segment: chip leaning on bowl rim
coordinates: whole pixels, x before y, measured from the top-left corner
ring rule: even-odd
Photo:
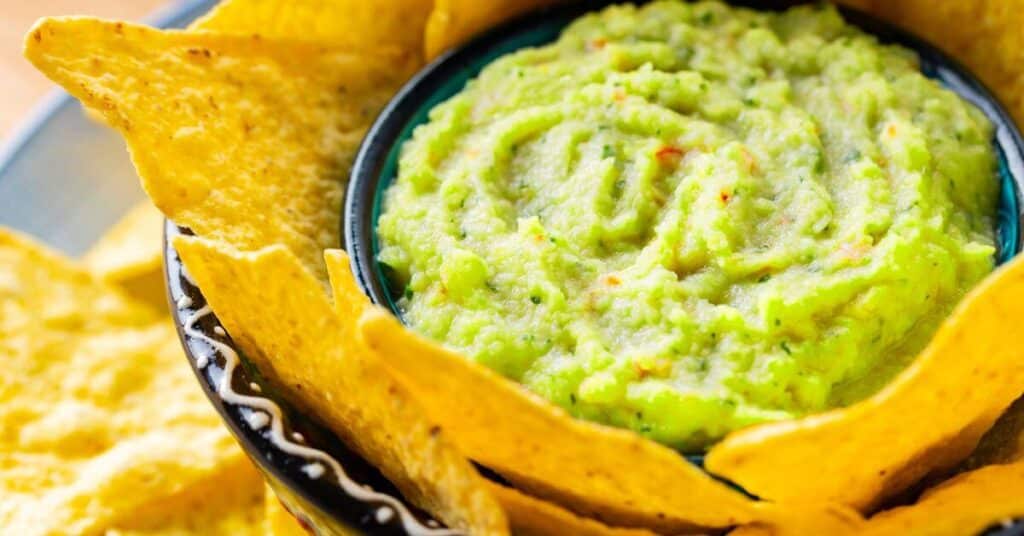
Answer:
[[[836,513],[812,497],[759,495],[779,502],[754,501],[708,477],[665,448],[627,433],[577,421],[483,369],[404,330],[390,316],[368,308],[337,253],[324,264],[322,251],[337,246],[343,172],[374,113],[418,63],[420,52],[399,41],[383,48],[344,28],[317,27],[315,46],[294,36],[295,18],[258,19],[266,10],[232,10],[239,0],[205,18],[194,32],[159,32],[126,24],[74,19],[44,21],[29,34],[26,53],[41,69],[102,113],[127,139],[145,188],[165,215],[196,232],[198,238],[176,237],[174,244],[235,342],[265,375],[298,387],[336,383],[320,392],[301,388],[287,397],[316,413],[389,477],[408,497],[449,524],[481,533],[501,533],[506,522],[500,503],[461,453],[494,468],[520,489],[608,523],[675,530],[684,528],[773,525],[783,530],[801,523],[861,523],[852,511]],[[873,422],[894,399],[915,408],[919,391],[944,377],[934,374],[961,338],[972,341],[980,337],[969,320],[997,306],[1013,311],[1014,304],[990,297],[1004,287],[1015,290],[1016,272],[1012,264],[958,311],[918,362],[880,396],[867,399],[880,409],[843,414]],[[545,450],[533,454],[512,442],[506,452],[493,452],[470,424],[496,423],[501,395],[524,408],[514,416],[557,431],[559,425],[617,455],[588,461],[573,482],[556,482],[558,469],[577,470],[576,459],[562,465]],[[410,358],[402,365],[393,358],[413,349],[471,382],[495,386],[477,409],[463,404],[456,419]],[[958,448],[971,445],[1021,389],[1013,384],[997,388],[991,398],[966,398],[961,407],[976,417]],[[1012,370],[1015,355],[1004,346],[982,348],[997,357],[966,373],[995,374]],[[660,461],[667,487],[659,488],[657,468],[640,477],[607,470],[625,459],[635,464]],[[462,21],[448,2],[440,2],[424,24],[428,28]],[[867,510],[879,492],[872,484],[838,501]],[[394,378],[392,386],[374,400],[373,389],[359,389],[358,377]],[[206,88],[198,93],[168,95],[161,86],[194,83]],[[748,458],[749,436],[732,442],[735,466]],[[799,433],[821,433],[823,419],[811,419]],[[382,17],[381,24],[407,25],[415,10],[393,20]],[[693,485],[685,493],[673,494],[673,478]],[[899,457],[915,449],[895,447],[893,465],[902,470]],[[717,458],[726,467],[731,459],[712,450],[709,465]],[[325,294],[330,267],[335,300]],[[1007,317],[994,315],[991,324],[998,327]],[[273,304],[296,315],[274,314]],[[347,393],[357,400],[332,397],[331,393]],[[431,445],[431,455],[422,457],[422,445]],[[263,31],[260,38],[251,37],[254,25]],[[299,354],[288,342],[303,341]],[[953,382],[948,389],[959,393],[963,386]],[[393,428],[381,422],[398,417]],[[782,427],[778,437],[794,437]],[[292,333],[284,342],[274,334]]]

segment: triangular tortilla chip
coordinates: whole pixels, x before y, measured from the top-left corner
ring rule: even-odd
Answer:
[[[461,44],[475,35],[505,20],[543,6],[558,3],[558,0],[496,0],[484,2],[477,0],[436,0],[433,8],[427,20],[424,41],[425,55],[427,59],[432,59],[454,46]]]
[[[138,526],[140,511],[152,518],[178,518],[184,514],[176,507],[189,499],[210,491],[212,481],[223,494],[249,488],[258,476],[204,396],[185,360],[173,326],[147,306],[135,302],[84,269],[17,234],[0,228],[0,383],[0,526],[5,534],[99,533]]]
[[[87,268],[102,279],[113,282],[129,279],[141,274],[161,270],[162,252],[163,215],[147,200],[137,204],[100,238],[83,256],[82,261]]]
[[[801,504],[778,509],[775,519],[769,521],[752,523],[730,532],[728,536],[799,536],[816,535],[839,536],[856,536],[861,535],[865,525],[865,519],[858,513],[848,508],[837,505]]]
[[[676,452],[626,431],[579,421],[491,371],[419,337],[400,326],[394,318],[382,310],[371,309],[360,320],[365,340],[405,379],[433,416],[438,416],[452,439],[473,459],[496,470],[536,495],[568,505],[575,511],[614,524],[674,531],[706,527],[726,527],[755,519],[755,504],[691,465]]]
[[[498,499],[508,516],[513,532],[517,536],[559,536],[569,534],[576,536],[656,536],[653,532],[643,529],[610,527],[597,521],[579,516],[555,504],[532,497],[512,488],[495,483],[490,483],[491,491]]]
[[[531,493],[571,505],[574,510],[613,524],[675,530],[699,527],[725,527],[755,519],[756,505],[741,494],[716,481],[674,451],[632,433],[574,419],[567,413],[493,372],[416,335],[401,326],[393,316],[378,308],[367,308],[359,318],[361,332],[367,343],[400,376],[457,445],[475,460],[520,483],[528,483]],[[354,321],[367,303],[349,271],[347,258],[342,252],[330,252],[326,256],[340,318]]]
[[[84,18],[56,18],[39,21],[26,38],[26,55],[38,68],[89,106],[100,110],[125,137],[136,168],[151,199],[166,216],[202,236],[220,239],[246,251],[280,243],[292,250],[315,275],[323,276],[322,249],[340,245],[339,226],[343,189],[354,152],[373,117],[418,64],[413,56],[381,50],[377,53],[350,53],[334,47],[257,37],[157,30],[132,24]]]
[[[1011,464],[989,466],[957,476],[925,492],[916,504],[885,511],[871,518],[862,534],[869,536],[954,536],[980,534],[985,529],[1013,519],[1024,517],[1024,461]]]
[[[279,245],[246,254],[218,242],[180,235],[173,242],[185,265],[231,336],[261,372],[274,379],[298,405],[322,419],[352,447],[382,471],[409,499],[437,515],[449,525],[470,530],[474,534],[507,534],[507,523],[499,505],[484,486],[484,480],[429,418],[411,394],[398,383],[373,355],[359,344],[350,324],[340,323],[319,283],[291,252]]]
[[[124,521],[113,530],[105,532],[109,536],[186,536],[219,535],[242,536],[265,536],[264,487],[262,474],[245,458],[238,466],[190,487],[185,492],[153,505],[131,511]]]
[[[293,0],[286,2],[278,0],[225,0],[207,14],[190,25],[190,30],[204,30],[230,34],[258,34],[265,37],[310,41],[323,44],[344,45],[359,50],[375,51],[383,47],[392,46],[419,54],[422,47],[423,31],[432,6],[431,0]]]
[[[88,250],[82,259],[85,266],[100,278],[119,287],[132,297],[151,305],[158,310],[165,312],[167,305],[163,273],[163,237],[164,216],[147,200],[138,204],[127,213]]]
[[[902,490],[932,470],[950,467],[967,456],[1003,410],[1024,391],[1024,351],[1005,337],[1018,331],[1024,308],[1024,260],[1018,259],[996,271],[965,297],[913,364],[879,393],[852,406],[792,421],[769,424],[735,432],[710,450],[705,462],[710,471],[733,481],[763,498],[780,501],[814,500],[841,503],[867,511],[884,498]]]

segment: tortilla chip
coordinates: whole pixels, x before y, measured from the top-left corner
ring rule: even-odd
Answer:
[[[323,276],[322,250],[340,244],[339,224],[344,185],[354,152],[371,120],[418,64],[412,56],[387,51],[351,53],[334,47],[248,36],[163,31],[137,25],[84,18],[52,18],[40,20],[27,37],[25,55],[42,71],[87,105],[101,110],[126,139],[142,184],[156,205],[167,217],[203,236],[220,239],[246,251],[272,244],[285,244],[316,276]]]
[[[134,277],[141,273],[159,271],[162,263],[162,238],[164,218],[162,214],[146,200],[137,204],[100,238],[81,259],[85,267],[104,280],[115,282]]]
[[[189,30],[203,30],[233,34],[258,34],[264,37],[310,41],[322,44],[343,45],[359,50],[376,51],[383,47],[393,46],[405,51],[415,51],[418,56],[421,52],[424,27],[432,6],[431,0],[296,0],[285,2],[278,0],[227,0],[218,5],[206,15],[190,25]]]
[[[162,260],[163,256],[163,233],[164,217],[148,200],[139,203],[126,214],[93,245],[81,259],[85,267],[102,279],[118,286],[133,298],[144,302],[163,312],[167,309]]]
[[[359,317],[361,333],[367,344],[405,381],[433,418],[438,419],[449,437],[474,460],[498,471],[532,494],[568,505],[577,512],[617,525],[676,530],[698,527],[725,527],[755,519],[756,505],[741,494],[716,481],[673,451],[630,432],[573,419],[567,413],[493,372],[410,332],[385,310],[367,307],[366,297],[358,290],[343,252],[329,252],[327,259],[340,318],[353,322]]]
[[[262,475],[246,458],[236,467],[227,469],[223,473],[191,487],[182,493],[151,507],[135,510],[129,518],[107,534],[119,536],[200,536],[209,534],[239,536],[265,536],[267,530],[264,512],[264,486]]]
[[[1024,261],[1019,258],[998,270],[967,295],[914,363],[881,392],[852,406],[788,422],[773,423],[736,432],[711,449],[705,461],[709,470],[733,481],[760,497],[780,501],[814,500],[846,504],[865,511],[878,504],[880,500],[902,490],[932,470],[950,467],[966,457],[1000,414],[1024,389],[1024,352],[1014,344],[1007,344],[1006,334],[1017,333],[1019,320],[1024,317]]]
[[[290,251],[279,245],[245,254],[221,243],[193,237],[179,236],[173,242],[185,265],[231,336],[261,372],[273,378],[299,406],[322,419],[354,449],[381,470],[410,500],[438,516],[450,526],[468,529],[474,534],[507,534],[507,522],[500,508],[471,464],[456,450],[402,385],[398,383],[371,353],[360,345],[350,325],[339,321],[318,282]]]
[[[0,362],[0,524],[9,534],[100,533],[136,523],[138,511],[154,517],[175,515],[175,502],[214,480],[227,489],[249,462],[214,412],[184,360],[174,327],[149,307],[138,303],[66,259],[13,232],[0,228]]]
[[[953,536],[979,534],[986,528],[1017,518],[1024,517],[1024,461],[1011,464],[989,466],[957,476],[925,492],[916,504],[885,511],[871,518],[863,534],[874,536],[904,535],[911,534],[918,536]]]
[[[368,345],[378,351],[396,371],[460,447],[476,461],[494,469],[531,493],[569,506],[573,511],[617,525],[649,527],[660,530],[676,531],[704,527],[725,527],[755,519],[755,505],[737,492],[716,481],[675,452],[632,433],[577,420],[498,375],[405,330],[387,312],[372,308],[361,318],[361,328]]]
[[[424,41],[425,56],[428,60],[436,57],[450,48],[459,45],[481,32],[503,21],[547,5],[558,3],[558,0],[495,0],[484,2],[477,0],[435,0],[433,9],[427,20]]]
[[[555,504],[529,496],[509,487],[490,482],[491,491],[498,499],[508,516],[513,532],[516,536],[559,536],[567,534],[578,536],[656,536],[653,532],[643,529],[610,527],[593,519],[581,517]]]
[[[856,511],[837,505],[803,504],[801,505],[789,505],[784,508],[779,508],[774,519],[767,521],[760,521],[741,527],[729,532],[729,536],[791,536],[824,535],[831,536],[862,535],[866,522]]]

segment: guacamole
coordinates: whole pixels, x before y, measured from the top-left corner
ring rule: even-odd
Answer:
[[[381,262],[392,268],[404,292],[399,304],[412,328],[466,354],[582,418],[626,428],[682,450],[698,450],[743,426],[816,412],[850,403],[883,385],[916,354],[962,295],[994,267],[994,211],[998,192],[991,126],[978,110],[920,73],[915,54],[885,44],[847,24],[831,6],[802,6],[779,14],[732,8],[722,3],[661,1],[641,6],[619,5],[575,20],[554,44],[515,52],[493,62],[461,92],[436,107],[401,150],[398,177],[388,190],[378,225]]]

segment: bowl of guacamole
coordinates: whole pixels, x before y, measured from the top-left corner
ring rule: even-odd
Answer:
[[[734,430],[846,406],[877,391],[910,362],[967,290],[1020,249],[1019,187],[1020,139],[1004,110],[972,76],[929,45],[853,12],[821,4],[767,12],[713,2],[658,2],[563,8],[500,29],[430,66],[401,91],[370,131],[355,164],[346,207],[346,245],[360,282],[375,301],[390,306],[408,326],[517,382],[582,419],[628,429],[683,452],[698,453]]]

